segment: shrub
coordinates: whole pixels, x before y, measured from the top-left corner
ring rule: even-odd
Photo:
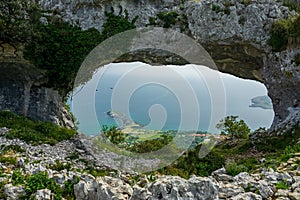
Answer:
[[[59,185],[56,184],[53,179],[49,179],[47,173],[45,172],[40,172],[38,173],[28,177],[26,180],[25,186],[25,190],[26,194],[23,198],[23,199],[27,199],[38,190],[44,189],[46,188],[52,191],[54,199],[54,200],[58,199],[62,199],[62,190]]]
[[[270,38],[268,41],[269,45],[271,45],[273,51],[281,51],[285,49],[286,49],[289,40],[290,38],[292,42],[295,38],[297,43],[300,36],[300,29],[299,31],[300,23],[300,15],[299,15],[295,17],[293,16],[287,19],[283,19],[279,21],[273,23],[270,30]]]
[[[227,164],[225,168],[226,168],[227,175],[228,174],[232,176],[235,176],[240,173],[243,172],[247,172],[248,170],[248,169],[245,165],[241,164],[237,164],[236,162],[232,162],[228,164]]]
[[[221,12],[221,10],[220,6],[216,5],[217,4],[212,4],[212,10],[216,12],[216,13]]]
[[[118,129],[114,126],[111,127],[105,126],[102,127],[102,132],[105,137],[111,142],[116,145],[118,145],[122,144],[125,140],[125,135],[122,131]]]
[[[64,96],[72,89],[73,83],[79,68],[84,59],[95,46],[101,42],[100,33],[95,29],[90,29],[83,32],[78,26],[73,26],[59,19],[52,19],[47,25],[39,23],[33,27],[34,33],[30,42],[26,46],[24,53],[24,58],[30,60],[36,67],[47,70],[48,80],[47,86],[58,89]]]
[[[270,38],[268,42],[272,47],[273,50],[275,51],[279,51],[284,50],[288,42],[288,30],[285,24],[285,21],[281,21],[273,23],[270,32]]]
[[[175,11],[170,11],[172,12],[160,12],[157,16],[164,24],[163,23],[163,28],[171,28],[171,26],[175,24],[177,21],[179,15],[180,14]]]
[[[93,28],[86,30],[81,30],[81,28],[77,26],[71,25],[63,21],[62,19],[53,17],[48,17],[48,24],[38,23],[33,26],[33,36],[29,43],[25,46],[24,57],[33,63],[36,67],[47,70],[48,80],[47,86],[53,88],[58,89],[64,97],[72,90],[73,85],[77,72],[85,58],[91,50],[104,40],[118,33],[135,28],[134,23],[136,19],[129,21],[127,11],[124,17],[121,10],[118,15],[114,15],[112,11],[111,13],[106,12],[107,21],[103,25],[103,29],[102,34],[97,30]]]
[[[235,116],[227,116],[216,125],[217,128],[221,130],[221,134],[228,134],[233,137],[238,138],[248,138],[249,134],[250,134],[250,130],[246,123],[242,120],[238,121],[237,118],[239,117]]]
[[[12,175],[12,184],[15,185],[23,184],[24,182],[24,177],[20,171],[21,170],[15,169]]]
[[[278,181],[280,182],[276,183],[275,187],[277,188],[275,189],[280,189],[287,190],[289,187],[285,181]]]
[[[0,3],[0,40],[7,42],[25,42],[29,40],[31,35],[31,28],[34,23],[39,19],[40,13],[39,6],[34,1],[24,0],[1,0]]]
[[[132,20],[131,21],[129,20],[128,11],[126,10],[124,11],[125,15],[123,15],[123,11],[121,8],[118,15],[116,15],[114,14],[114,10],[113,10],[110,12],[105,12],[105,16],[107,17],[107,21],[103,24],[102,29],[103,27],[102,36],[102,40],[106,39],[112,36],[125,31],[128,30],[134,29],[136,28],[135,23],[138,18],[138,16],[137,16]]]
[[[294,60],[296,64],[296,65],[300,65],[300,53],[298,53],[297,55],[296,53]]]
[[[290,0],[284,0],[283,2],[283,6],[284,6],[288,7],[290,11],[294,10],[298,12],[299,12],[300,9],[298,3],[294,1]]]
[[[45,122],[33,121],[23,116],[20,116],[8,111],[0,111],[0,127],[6,127],[12,129],[4,136],[10,139],[18,138],[26,142],[30,142],[34,144],[47,143],[53,145],[59,141],[71,139],[76,133],[76,131],[60,127],[49,122]],[[16,151],[17,150],[22,150],[14,147]]]
[[[74,180],[68,180],[64,182],[63,191],[62,196],[66,199],[75,199],[74,189],[74,185],[75,185],[81,180],[76,176],[76,177],[72,179]]]

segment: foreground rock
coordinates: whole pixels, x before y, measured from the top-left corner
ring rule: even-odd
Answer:
[[[218,184],[212,180],[208,178],[197,177],[193,176],[188,180],[178,177],[174,176],[162,176],[157,180],[152,183],[148,184],[142,188],[138,186],[135,187],[133,194],[131,198],[132,200],[155,199],[176,199],[180,200],[187,199],[212,200],[218,199]]]
[[[211,200],[223,199],[234,200],[258,200],[267,199],[290,200],[298,200],[300,192],[300,177],[298,164],[300,159],[300,154],[296,153],[286,162],[281,164],[275,171],[272,169],[262,169],[253,174],[243,172],[235,176],[230,176],[224,168],[214,171],[210,177],[200,177],[192,176],[188,180],[175,176],[156,175],[152,176],[133,174],[111,170],[106,170],[105,166],[98,165],[91,160],[83,160],[90,156],[81,149],[77,149],[77,145],[72,141],[64,141],[54,146],[46,145],[33,146],[25,143],[19,140],[10,140],[0,137],[2,148],[6,146],[19,144],[24,151],[13,154],[9,153],[7,156],[16,157],[17,163],[0,163],[2,174],[0,178],[0,195],[2,190],[6,199],[15,200],[26,193],[24,184],[19,184],[13,185],[12,179],[12,175],[17,168],[21,172],[23,176],[31,176],[40,172],[46,172],[49,178],[54,180],[55,184],[62,188],[66,187],[65,183],[70,182],[75,184],[71,186],[72,193],[74,198],[80,200],[95,200],[99,199],[112,200],[121,200],[125,199],[138,200],[150,199],[155,200],[162,199],[166,200],[171,199],[184,200],[188,199]],[[47,200],[53,199],[55,193],[47,187],[33,192],[31,197],[34,199]],[[88,173],[92,168],[92,171],[101,170],[108,171],[102,176],[95,176]],[[8,129],[2,128],[2,132],[6,132]],[[74,152],[79,154],[75,159]]]

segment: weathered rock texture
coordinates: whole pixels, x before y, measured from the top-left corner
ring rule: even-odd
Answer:
[[[47,172],[49,178],[53,178],[54,182],[59,186],[64,187],[64,182],[69,181],[74,182],[74,198],[80,200],[96,200],[100,199],[111,200],[123,200],[127,199],[136,200],[142,200],[146,199],[156,200],[160,199],[167,200],[171,199],[184,200],[190,199],[209,200],[225,199],[232,200],[258,200],[267,199],[298,200],[300,193],[300,184],[299,167],[300,153],[294,153],[286,162],[282,162],[278,167],[266,169],[262,167],[252,174],[246,172],[242,172],[235,176],[229,175],[224,167],[215,171],[208,177],[200,177],[192,176],[188,180],[176,176],[162,175],[150,175],[131,173],[109,170],[101,164],[94,163],[92,159],[89,159],[90,155],[78,148],[78,144],[74,144],[74,141],[63,141],[53,146],[46,144],[35,146],[26,143],[17,139],[8,139],[2,136],[6,134],[9,130],[6,128],[0,128],[0,151],[8,147],[18,145],[25,151],[13,153],[10,151],[4,153],[4,156],[16,158],[17,162],[13,163],[0,162],[0,166],[2,175],[0,178],[0,184],[6,199],[17,200],[21,195],[25,193],[25,188],[24,184],[18,185],[12,185],[12,175],[14,170],[18,170],[25,176],[29,176],[41,172]],[[52,199],[52,191],[48,189],[35,190],[32,196],[35,199]],[[105,177],[96,177],[87,173],[87,169],[100,170],[108,170]],[[287,188],[281,189],[277,188],[279,183],[284,183]],[[108,167],[113,167],[114,164],[104,158]],[[70,166],[62,170],[60,166]]]
[[[34,120],[49,121],[65,127],[73,128],[74,124],[71,115],[64,106],[62,98],[56,90],[44,86],[47,81],[46,74],[42,71],[29,64],[20,62],[0,62],[0,110],[9,110],[16,113],[27,116]]]
[[[104,11],[111,11],[111,6],[117,14],[120,9],[127,10],[131,19],[138,15],[139,17],[136,23],[137,27],[143,27],[149,24],[149,17],[157,17],[157,13],[175,11],[179,13],[181,19],[172,28],[183,31],[188,34],[201,44],[208,51],[218,67],[222,71],[246,78],[259,80],[265,84],[267,88],[274,105],[275,117],[273,128],[279,128],[274,125],[281,123],[281,126],[291,127],[292,124],[299,122],[299,109],[300,91],[296,89],[300,84],[299,66],[298,69],[293,61],[293,57],[297,51],[297,47],[280,53],[273,53],[267,43],[269,36],[270,27],[273,22],[296,14],[296,11],[291,11],[280,2],[269,0],[254,1],[234,0],[227,1],[219,0],[187,1],[183,4],[181,0],[147,0],[143,1],[127,0],[115,0],[111,1],[99,0],[85,0],[81,1],[59,0],[41,0],[42,7],[47,10],[56,10],[60,12],[63,18],[67,21],[78,24],[84,29],[94,27],[100,30],[105,20]],[[286,119],[292,118],[293,123],[282,123]],[[148,61],[143,56],[139,56],[140,61]],[[156,22],[161,25],[163,22],[159,20]],[[137,57],[131,56],[134,61]]]

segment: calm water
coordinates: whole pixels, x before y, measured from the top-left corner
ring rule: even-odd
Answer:
[[[143,63],[137,62],[133,63],[124,63],[112,64],[105,66],[97,71],[88,83],[79,87],[73,92],[73,96],[70,100],[72,110],[79,122],[79,131],[89,135],[93,135],[98,134],[101,129],[102,125],[113,125],[122,126],[118,120],[118,118],[145,126],[149,129],[178,130],[196,130],[207,131],[213,133],[220,132],[215,127],[216,123],[226,116],[231,115],[237,115],[241,119],[245,120],[251,129],[254,130],[260,127],[270,127],[274,116],[273,110],[262,106],[253,106],[251,100],[259,96],[267,96],[267,91],[264,85],[256,81],[242,79],[231,75],[218,72],[207,68],[203,66],[190,65],[182,66],[157,66],[153,67]],[[267,102],[259,102],[267,104],[270,103],[268,98],[259,98]],[[113,111],[115,118],[110,115],[109,111]]]

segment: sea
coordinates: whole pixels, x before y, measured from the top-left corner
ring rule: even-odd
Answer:
[[[274,112],[272,108],[272,103],[268,95],[268,91],[263,83],[253,80],[244,79],[212,69],[204,66],[191,64],[182,66],[167,65],[161,66],[153,66],[140,62],[130,62],[128,63],[112,63],[98,68],[90,80],[77,86],[70,95],[68,102],[74,115],[79,123],[79,131],[87,135],[99,135],[104,125],[111,126],[116,126],[122,129],[126,126],[136,124],[148,130],[163,130],[198,131],[212,133],[220,133],[220,130],[216,128],[216,124],[225,117],[231,115],[236,116],[245,121],[252,131],[261,127],[270,128],[274,117]],[[255,104],[257,98],[260,98],[259,104]]]

